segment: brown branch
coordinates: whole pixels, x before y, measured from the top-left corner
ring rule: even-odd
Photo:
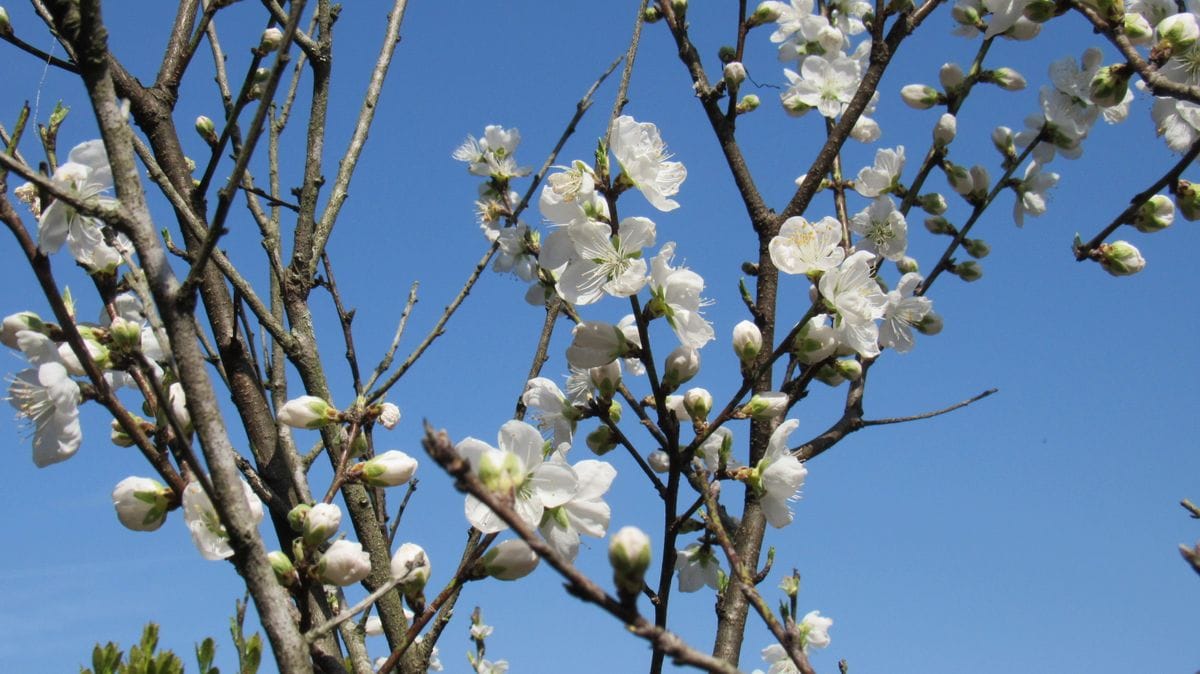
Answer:
[[[910,416],[885,418],[868,420],[864,419],[859,422],[859,428],[872,426],[903,423],[931,418],[955,411],[998,392],[997,388],[992,388],[969,398],[944,408],[937,410]]]

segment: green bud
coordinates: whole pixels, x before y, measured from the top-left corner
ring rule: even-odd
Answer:
[[[718,58],[722,64],[728,64],[735,61],[736,57],[736,50],[734,47],[727,45],[722,45],[718,51]]]
[[[843,359],[834,361],[834,366],[840,376],[850,381],[857,381],[862,375],[862,365],[856,359]]]
[[[922,334],[931,336],[939,334],[942,330],[944,326],[943,320],[940,315],[930,310],[915,327]]]
[[[12,33],[12,29],[9,17],[5,8],[0,6],[0,35],[9,35]]]
[[[801,583],[799,573],[794,573],[783,578],[779,586],[780,590],[789,598],[795,598],[799,592]]]
[[[1149,44],[1153,37],[1153,28],[1149,23],[1145,17],[1137,13],[1126,13],[1124,17],[1124,32],[1132,44],[1137,45]]]
[[[1032,0],[1024,8],[1024,16],[1031,21],[1038,23],[1043,23],[1053,18],[1057,13],[1057,3],[1053,0]]]
[[[931,233],[945,235],[953,235],[957,234],[957,229],[942,216],[932,216],[924,220],[925,227]]]
[[[754,94],[747,94],[740,99],[735,108],[737,113],[742,114],[752,112],[760,106],[760,100],[758,96]]]
[[[290,558],[283,551],[271,551],[267,556],[270,564],[277,580],[283,586],[288,587],[298,581],[298,574]]]
[[[746,19],[747,27],[750,28],[779,20],[780,13],[776,7],[766,2],[762,2],[757,7],[753,13]]]
[[[609,560],[613,568],[614,582],[621,597],[627,601],[635,601],[643,586],[645,573],[651,564],[651,542],[648,536],[637,527],[625,526],[612,536],[609,547]]]
[[[1091,80],[1089,87],[1089,94],[1093,103],[1101,107],[1111,107],[1119,104],[1124,100],[1128,90],[1129,81],[1134,69],[1123,63],[1104,67],[1098,70]]]
[[[622,416],[623,410],[622,406],[619,401],[613,400],[609,407],[609,417],[614,422],[619,422]]]
[[[205,142],[211,146],[216,144],[219,139],[215,129],[215,125],[212,119],[206,116],[202,115],[196,118],[194,126],[195,130]]]
[[[293,531],[299,533],[304,531],[304,522],[312,506],[307,504],[299,504],[289,511],[287,517],[289,524]]]
[[[1118,241],[1111,243],[1101,244],[1099,248],[1100,257],[1099,261],[1102,267],[1109,273],[1115,276],[1123,276],[1136,274],[1144,269],[1146,262],[1136,247],[1126,241]]]
[[[969,282],[973,282],[979,280],[984,275],[981,266],[973,260],[970,260],[956,264],[952,271],[963,280]]]
[[[649,6],[643,13],[643,21],[648,24],[652,24],[657,22],[662,19],[662,14],[656,6]]]
[[[916,259],[908,256],[904,256],[895,263],[898,271],[902,274],[913,273],[919,272],[919,264]]]
[[[614,438],[610,427],[606,425],[601,425],[587,435],[586,440],[587,445],[592,452],[598,456],[602,456],[615,448],[617,444]]]
[[[1133,224],[1138,231],[1145,233],[1151,233],[1162,230],[1172,224],[1175,212],[1175,206],[1169,197],[1165,195],[1154,195],[1140,207],[1134,217]]]
[[[990,247],[986,242],[981,239],[964,239],[963,246],[967,253],[973,258],[980,259],[987,257],[990,252]]]
[[[1186,180],[1179,180],[1176,185],[1174,190],[1176,197],[1177,205],[1182,216],[1189,221],[1193,221],[1200,220],[1200,190],[1192,183]]]

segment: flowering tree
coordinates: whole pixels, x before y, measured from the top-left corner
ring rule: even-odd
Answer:
[[[1074,238],[1072,254],[1115,277],[1140,273],[1146,265],[1136,240],[1200,214],[1200,194],[1184,176],[1200,150],[1197,15],[1168,3],[1006,2],[765,2],[710,14],[677,0],[628,8],[633,32],[623,55],[594,77],[552,151],[533,169],[516,128],[490,124],[452,152],[479,186],[475,209],[485,252],[443,311],[405,355],[401,349],[418,296],[415,285],[397,311],[394,338],[372,363],[356,345],[363,337],[335,277],[334,232],[352,239],[360,233],[338,224],[371,132],[405,17],[406,1],[393,3],[354,119],[332,117],[333,48],[340,14],[362,8],[268,0],[253,8],[195,0],[181,2],[151,84],[133,74],[108,37],[99,1],[33,0],[42,28],[0,17],[0,37],[50,67],[79,77],[99,133],[60,106],[40,125],[27,104],[1,132],[0,215],[44,296],[44,309],[12,306],[0,339],[29,362],[9,384],[9,401],[30,424],[34,464],[48,468],[97,443],[125,447],[129,473],[111,492],[119,523],[146,533],[182,519],[205,560],[229,560],[244,580],[280,672],[420,672],[440,668],[436,649],[457,602],[479,581],[521,581],[541,563],[553,568],[573,595],[649,643],[648,669],[659,673],[669,661],[714,672],[738,672],[749,621],[761,621],[774,641],[761,652],[772,673],[813,670],[808,653],[830,645],[833,620],[801,604],[799,573],[773,575],[772,538],[790,535],[811,461],[859,430],[939,416],[986,398],[992,389],[946,407],[902,417],[869,417],[864,400],[875,364],[921,348],[944,327],[935,296],[951,280],[977,281],[990,248],[975,230],[1011,199],[1015,224],[1043,215],[1066,160],[1080,159],[1094,125],[1122,123],[1140,97],[1174,159],[1131,191],[1108,225]],[[422,433],[425,456],[385,447],[407,404],[400,383],[449,328],[488,266],[525,283],[504,315],[536,305],[542,327],[536,341],[495,357],[532,359],[511,419],[495,419],[496,440],[460,433],[464,404],[431,409]],[[979,89],[1025,90],[1025,76],[988,60],[995,45],[1029,41],[1059,17],[1083,21],[1096,35],[1094,48],[1053,61],[1021,131],[997,126],[979,155],[957,151],[958,121]],[[673,104],[700,108],[726,166],[684,166],[669,121],[643,119],[631,79],[643,38],[670,40],[689,81]],[[738,285],[736,320],[715,324],[708,294],[714,284],[681,261],[711,243],[655,223],[687,208],[687,181],[698,172],[731,177],[742,211],[721,241],[726,286]],[[759,187],[780,177],[752,171],[739,134],[769,105],[787,111],[778,134],[806,134],[792,192],[777,203]],[[464,495],[466,539],[458,563],[435,567],[420,540],[429,525],[461,524],[456,515],[407,512],[418,475],[441,470]],[[946,62],[929,83],[886,90],[883,76],[919,39],[936,40],[947,16],[977,51],[967,67]],[[703,641],[676,635],[673,592],[715,597],[715,633]],[[916,155],[883,143],[882,116],[900,102],[925,113]],[[180,92],[201,73],[215,76],[218,114],[196,118],[181,111]],[[243,76],[228,68],[224,18],[257,25]],[[799,434],[801,402],[824,386],[842,396],[835,416]],[[476,612],[470,627],[474,672],[503,672],[508,663],[484,657],[490,629]],[[604,540],[612,576],[584,573],[587,539]],[[644,494],[615,521],[611,493],[622,480]],[[737,372],[700,388],[702,357]],[[49,29],[64,57],[36,46],[32,35]],[[373,661],[365,636],[384,634],[388,651]],[[851,169],[852,143],[871,148],[870,162]],[[57,279],[75,265],[83,278],[68,294]],[[107,431],[80,415],[86,407],[102,410]],[[588,114],[597,138],[574,136]],[[548,362],[570,373],[565,381],[545,372]],[[502,325],[484,337],[505,348]],[[727,42],[702,44],[693,27]],[[333,334],[346,363],[330,359]],[[1184,554],[1199,572],[1200,547]]]

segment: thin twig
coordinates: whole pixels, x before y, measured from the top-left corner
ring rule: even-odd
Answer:
[[[998,388],[991,388],[977,395],[944,408],[933,411],[909,416],[874,419],[865,419],[859,422],[859,426],[863,427],[901,423],[932,418],[960,409],[998,392]]]

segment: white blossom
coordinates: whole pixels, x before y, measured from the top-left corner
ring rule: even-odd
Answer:
[[[827,216],[818,221],[811,223],[798,215],[785,220],[776,236],[769,242],[769,251],[772,261],[780,271],[790,274],[801,274],[812,275],[826,272],[837,267],[845,257],[845,251],[842,247],[842,229],[838,220]]]
[[[677,552],[675,569],[678,574],[678,589],[682,592],[694,592],[707,585],[709,588],[718,589],[719,579],[722,574],[719,562],[709,546],[694,543]]]
[[[636,293],[645,285],[647,265],[642,255],[642,248],[655,244],[655,224],[642,216],[622,219],[615,237],[608,224],[595,221],[580,222],[568,226],[568,233],[576,251],[558,278],[558,293],[571,304],[592,304],[607,294],[616,297],[627,297]]]
[[[882,316],[887,299],[872,276],[871,264],[875,257],[873,253],[866,251],[857,251],[849,257],[838,268],[828,272],[820,278],[819,287],[821,295],[836,312],[834,330],[839,342],[856,351],[864,357],[878,356],[878,328],[874,321]]]
[[[898,183],[905,161],[904,146],[898,146],[894,149],[884,148],[876,150],[873,167],[865,167],[859,171],[854,186],[855,191],[864,197],[873,198],[884,194],[892,190]]]
[[[624,174],[655,208],[661,211],[672,211],[680,205],[669,197],[676,194],[687,175],[686,169],[681,162],[668,161],[672,155],[668,152],[657,127],[652,123],[640,123],[631,117],[624,115],[615,119],[610,136],[610,147],[621,167]]]
[[[192,481],[185,488],[182,497],[185,521],[191,533],[194,544],[205,559],[212,560],[224,559],[234,555],[228,541],[229,536],[208,496],[198,482]],[[253,523],[258,524],[263,518],[263,504],[245,481],[240,481]]]
[[[887,296],[887,303],[879,330],[879,342],[882,347],[891,348],[901,353],[909,351],[914,347],[912,327],[918,325],[932,309],[932,302],[928,297],[914,295],[915,290],[923,281],[922,277],[915,273],[907,273],[902,276],[895,290],[890,291]]]
[[[766,452],[755,468],[751,484],[758,495],[765,516],[769,524],[777,528],[782,528],[791,522],[793,518],[788,502],[796,499],[807,475],[807,468],[788,450],[788,437],[800,425],[797,420],[791,419],[783,422],[772,432]]]
[[[683,267],[672,267],[675,246],[674,241],[662,245],[659,254],[652,260],[650,284],[653,296],[650,302],[652,310],[666,318],[668,323],[684,345],[700,348],[716,337],[711,324],[701,314],[699,309],[707,303],[700,297],[705,285],[704,280],[699,274]]]
[[[65,241],[74,259],[91,270],[110,270],[122,261],[119,252],[105,242],[101,222],[94,217],[80,214],[74,206],[56,198],[41,214],[38,229],[38,247],[40,252],[48,255],[58,251]],[[56,184],[79,200],[91,200],[102,207],[112,207],[118,203],[116,199],[102,195],[112,189],[112,174],[103,142],[97,139],[77,145],[71,150],[67,162],[60,165],[51,178]],[[118,244],[128,247],[128,240],[118,234]]]
[[[887,259],[895,261],[903,258],[907,247],[907,227],[904,215],[898,210],[890,197],[882,196],[875,199],[869,206],[853,216],[850,223],[850,230],[862,237],[856,246],[860,249],[869,251]]]
[[[560,556],[573,561],[579,552],[580,534],[600,538],[605,535],[611,516],[610,507],[603,499],[618,472],[608,462],[595,460],[583,460],[571,466],[578,479],[578,489],[568,501],[556,507],[548,507],[538,529],[549,544]]]
[[[352,585],[361,581],[371,572],[371,566],[369,554],[362,547],[360,543],[341,539],[333,542],[320,558],[317,563],[317,574],[322,582],[340,586]]]

